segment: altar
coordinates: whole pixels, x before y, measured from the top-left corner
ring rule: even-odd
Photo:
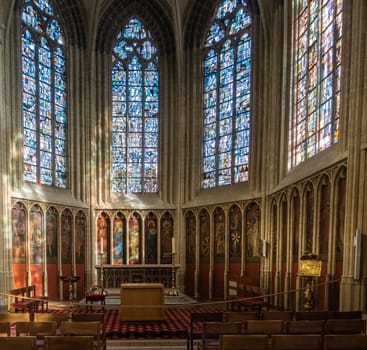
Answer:
[[[103,278],[104,288],[120,288],[121,283],[159,283],[163,284],[165,288],[170,288],[172,279],[172,264],[142,264],[120,265],[104,265],[102,270],[100,265],[96,266],[98,276],[98,280],[101,280],[101,270],[103,273]],[[174,266],[175,275],[180,266],[179,264]]]

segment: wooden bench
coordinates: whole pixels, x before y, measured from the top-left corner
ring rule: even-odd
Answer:
[[[230,279],[228,289],[228,299],[229,301],[228,306],[231,311],[239,311],[243,310],[248,311],[256,311],[260,315],[261,310],[265,305],[269,310],[269,305],[267,301],[265,296],[268,294],[268,290],[255,285],[250,284],[248,279],[242,276],[238,278],[234,278]]]

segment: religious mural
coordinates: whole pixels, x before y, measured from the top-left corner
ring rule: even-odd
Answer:
[[[71,264],[72,262],[72,221],[73,223],[72,215],[71,211],[69,209],[65,209],[62,214],[61,219],[61,259],[63,264]]]
[[[43,214],[40,207],[38,205],[34,205],[31,210],[30,213],[30,260],[32,264],[38,264],[42,263],[42,244],[43,240],[42,234]]]
[[[57,263],[57,232],[58,218],[58,214],[55,208],[53,207],[52,207],[47,210],[46,215],[46,252],[47,262],[50,263]]]
[[[158,236],[157,227],[157,219],[155,215],[151,212],[145,219],[145,263],[150,264],[156,264],[157,262],[157,245],[158,241],[157,236]]]
[[[81,212],[78,212],[75,218],[75,248],[76,262],[80,264],[81,264],[85,262],[85,253],[86,231],[86,217],[84,213],[80,211]]]
[[[126,220],[122,213],[118,212],[115,216],[113,220],[113,235],[112,237],[113,241],[112,245],[113,249],[112,256],[112,264],[115,265],[122,265],[124,262],[124,248],[125,236],[126,224]]]
[[[27,213],[25,206],[21,203],[16,203],[12,210],[12,225],[13,247],[13,261],[16,263],[24,263],[26,255],[26,243]]]
[[[254,203],[247,208],[246,213],[246,248],[247,258],[251,259],[252,258],[261,256],[261,250],[260,227],[260,209],[258,205]]]
[[[128,251],[129,253],[128,258],[129,264],[137,264],[141,263],[141,218],[139,214],[135,212],[134,212],[132,216],[130,217],[129,222],[129,227],[128,240],[129,244]]]
[[[196,220],[195,216],[192,211],[189,211],[186,215],[185,222],[186,220],[186,260],[189,262],[195,262],[195,258],[196,232]]]
[[[162,216],[161,221],[161,263],[165,264],[169,264],[173,261],[170,255],[172,252],[172,238],[174,234],[173,229],[173,219],[170,213],[167,212]]]
[[[210,219],[209,214],[206,210],[202,210],[200,213],[200,225],[199,229],[200,241],[200,261],[209,261],[210,247]]]
[[[215,260],[218,261],[223,261],[225,254],[225,215],[223,209],[219,208],[218,207],[215,211],[214,216],[214,234],[215,238],[214,242],[215,246],[214,252]]]
[[[98,216],[97,221],[97,240],[98,254],[104,253],[103,259],[105,261],[103,262],[108,264],[110,260],[109,257],[109,252],[108,245],[110,233],[110,219],[106,213],[103,212]]]
[[[229,219],[230,224],[229,231],[229,257],[231,262],[235,262],[240,261],[241,257],[241,253],[242,231],[242,216],[240,208],[238,206],[234,206],[230,208]]]

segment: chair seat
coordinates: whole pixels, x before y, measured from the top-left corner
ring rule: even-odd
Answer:
[[[105,299],[105,295],[103,294],[99,294],[90,293],[86,294],[86,301],[104,301]]]

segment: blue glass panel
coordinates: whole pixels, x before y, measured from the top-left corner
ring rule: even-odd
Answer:
[[[33,147],[28,147],[26,144],[24,147],[24,152],[26,164],[27,163],[31,165],[36,165],[37,163],[37,153],[35,148]]]
[[[144,155],[145,157],[145,161],[150,163],[150,167],[157,169],[158,155],[158,149],[156,148],[146,148],[145,151]],[[156,171],[155,173],[155,177],[157,175]],[[154,163],[154,167],[153,165]]]
[[[36,69],[35,62],[24,56],[22,58],[22,68],[23,74],[35,78],[36,74]]]
[[[31,166],[27,164],[25,164],[24,169],[24,177],[25,181],[34,182],[36,182],[37,176],[37,169],[35,166]]]
[[[41,136],[42,138],[42,134],[45,135],[52,135],[52,124],[51,119],[43,117],[41,117],[40,120],[40,126]]]
[[[50,37],[51,38],[56,42],[61,45],[63,45],[65,44],[65,40],[59,24],[57,20],[55,19],[54,18],[48,25],[46,30]]]
[[[32,78],[28,76],[23,76],[23,91],[29,94],[34,95],[35,95],[36,91],[36,83],[35,79]]]
[[[216,12],[216,18],[221,19],[233,12],[234,10],[237,6],[237,0],[222,0],[220,3]]]
[[[208,33],[205,43],[206,47],[211,46],[223,39],[225,35],[225,31],[219,23],[215,22],[210,29],[210,30]]]
[[[132,18],[126,25],[124,30],[123,31],[123,36],[126,38],[135,40],[144,39],[147,37],[147,34],[144,27],[141,22],[137,19],[136,18]]]
[[[158,131],[159,95],[159,72],[157,66],[158,51],[149,32],[145,30],[144,25],[136,18],[131,18],[115,38],[112,75],[112,111],[113,115],[112,122],[112,128],[114,132],[112,138],[112,192],[157,192],[158,162],[158,145],[159,135]],[[126,115],[128,119],[119,121],[118,115]],[[126,122],[128,126],[126,131]]]
[[[119,58],[124,59],[128,58],[133,52],[133,46],[128,44],[128,43],[123,40],[119,41],[114,47],[114,50],[119,57]]]
[[[66,152],[65,141],[61,139],[56,139],[55,142],[55,148],[56,154],[65,156],[66,154]]]
[[[66,107],[66,93],[63,91],[56,89],[55,90],[55,103],[60,106],[62,107]]]
[[[138,51],[143,57],[144,59],[149,60],[156,54],[157,54],[157,50],[153,43],[149,41],[145,41],[141,46],[141,47]]]
[[[43,30],[42,22],[39,20],[37,12],[34,8],[33,6],[29,5],[24,8],[21,14],[21,18],[24,24],[34,29],[39,32],[42,32]]]
[[[36,147],[37,145],[37,136],[36,131],[27,129],[25,129],[24,132],[24,137],[25,145],[33,147]]]
[[[51,86],[42,82],[40,82],[39,85],[39,93],[40,97],[47,101],[51,101],[52,96],[51,93]]]
[[[36,110],[37,105],[36,102],[36,98],[34,95],[30,95],[26,93],[23,93],[23,109],[31,112],[35,112]]]
[[[34,113],[29,113],[31,112],[24,111],[23,120],[23,126],[28,129],[35,130],[37,129],[36,116]]]
[[[137,116],[141,116],[142,114],[142,107],[141,101],[139,102],[130,102],[129,105],[129,115],[133,117]]]
[[[251,71],[251,32],[250,28],[252,20],[247,7],[246,0],[238,1],[223,0],[220,3],[206,40],[205,45],[209,50],[203,61],[204,77],[204,92],[203,96],[204,118],[203,151],[203,173],[202,188],[208,188],[248,180],[248,164],[250,117]],[[231,154],[236,147],[237,159],[236,167]],[[218,53],[220,58],[220,67],[218,67]],[[220,33],[220,39],[215,40],[216,36]],[[240,170],[246,166],[246,173]],[[216,107],[218,96],[219,108]],[[219,70],[219,75],[215,72]]]
[[[49,0],[34,0],[34,2],[42,11],[51,16],[54,16],[55,14],[53,9],[51,5]]]
[[[27,30],[23,32],[22,41],[22,52],[23,56],[27,57],[31,60],[29,62],[33,61],[35,59],[36,49],[36,45],[33,38],[31,33],[29,33],[31,32]]]

